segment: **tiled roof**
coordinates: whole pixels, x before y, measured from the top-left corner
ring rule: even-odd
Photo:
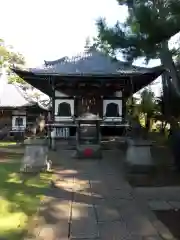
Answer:
[[[34,102],[29,99],[28,98],[18,86],[14,84],[8,84],[8,82],[6,74],[2,74],[0,77],[0,90],[1,88],[0,95],[0,107],[19,107],[32,105],[36,102]]]
[[[97,82],[101,85],[102,83],[106,83],[115,84],[115,89],[119,83],[124,89],[126,88],[127,95],[132,94],[132,87],[129,85],[131,80],[131,85],[133,84],[133,93],[137,92],[142,88],[146,86],[162,74],[165,69],[161,66],[151,68],[147,68],[130,65],[129,63],[116,60],[99,51],[92,50],[71,58],[66,57],[53,61],[45,61],[45,64],[43,66],[35,68],[18,68],[18,66],[12,68],[12,71],[17,74],[27,82],[47,95],[52,97],[52,93],[51,78],[52,77],[54,84],[57,85],[61,82],[65,86],[67,81],[68,84],[75,85],[79,82],[88,81]]]
[[[128,74],[142,74],[146,73],[152,69],[133,66],[128,66],[130,65],[126,62],[115,60],[101,52],[95,50],[91,50],[93,51],[83,53],[71,58],[65,57],[59,59],[54,61],[45,61],[45,63],[42,67],[38,68],[34,68],[28,69],[31,71],[37,74],[49,74],[68,75],[72,75],[103,74],[118,74],[116,75],[123,74],[121,75]]]

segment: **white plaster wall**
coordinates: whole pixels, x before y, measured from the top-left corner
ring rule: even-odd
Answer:
[[[26,116],[22,116],[23,120],[23,125],[21,126],[16,126],[15,124],[16,118],[17,118],[21,115],[17,116],[12,116],[12,130],[15,130],[20,128],[20,129],[24,130],[26,127]]]
[[[119,110],[119,114],[121,117],[122,113],[122,100],[118,99],[111,99],[113,100],[109,99],[107,100],[103,100],[103,114],[105,117],[106,111],[106,106],[110,103],[114,103],[118,104]]]
[[[12,115],[20,116],[25,115],[26,115],[26,111],[22,111],[14,110],[13,112],[12,110]]]
[[[58,97],[67,97],[69,96],[61,92],[56,90],[55,92],[55,96]]]
[[[56,99],[55,102],[55,115],[59,114],[58,113],[58,108],[59,104],[65,102],[70,104],[71,108],[71,114],[73,117],[74,113],[74,99]]]
[[[66,121],[71,122],[73,121],[73,118],[71,117],[67,117],[55,116],[55,121],[63,121],[68,122]]]

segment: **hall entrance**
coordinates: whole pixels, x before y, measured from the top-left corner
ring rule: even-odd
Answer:
[[[78,105],[76,105],[77,111],[77,116],[81,116],[83,114],[89,112],[87,113],[91,113],[97,115],[101,116],[100,115],[102,114],[103,108],[102,99],[101,97],[91,96],[84,96],[82,97],[80,99],[80,97],[75,100],[77,100],[76,104]]]

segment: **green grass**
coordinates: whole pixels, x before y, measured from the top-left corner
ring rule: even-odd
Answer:
[[[18,144],[15,142],[5,142],[1,141],[0,143],[0,147],[3,147],[14,146]]]
[[[29,217],[36,213],[39,204],[41,199],[44,195],[48,187],[48,184],[52,174],[47,174],[43,173],[37,176],[37,175],[28,179],[25,184],[22,184],[22,180],[18,172],[20,168],[20,159],[15,158],[7,162],[0,162],[0,237],[5,237],[6,239],[21,240],[23,237],[27,229],[28,221]]]

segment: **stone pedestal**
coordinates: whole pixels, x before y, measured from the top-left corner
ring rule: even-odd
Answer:
[[[47,139],[35,138],[30,138],[32,139],[27,139],[24,141],[25,149],[24,156],[22,160],[22,164],[21,168],[22,172],[23,170],[28,168],[30,172],[31,171],[38,171],[46,167],[47,160],[48,156],[48,146]]]
[[[152,143],[150,141],[146,140],[132,139],[130,139],[126,142],[128,142],[128,146],[126,154],[126,158],[125,161],[128,172],[132,172],[143,173],[147,172],[153,169],[154,167],[154,163],[151,154],[151,147]]]

